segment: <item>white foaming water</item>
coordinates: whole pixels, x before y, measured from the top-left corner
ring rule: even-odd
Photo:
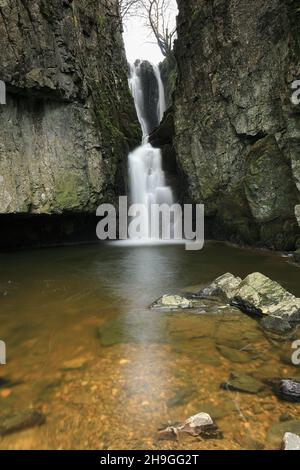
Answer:
[[[138,240],[145,242],[156,242],[159,240],[151,238],[151,229],[150,222],[151,204],[164,204],[173,205],[174,200],[171,188],[166,185],[165,176],[162,166],[162,159],[161,150],[152,147],[148,140],[149,127],[147,122],[143,113],[143,91],[139,71],[140,64],[131,65],[131,75],[129,81],[130,87],[134,100],[138,118],[143,132],[143,141],[142,145],[129,154],[128,160],[129,170],[129,179],[130,199],[132,204],[143,204],[146,208],[143,218],[140,236]],[[157,80],[159,93],[158,106],[158,112],[159,122],[162,118],[166,107],[164,89],[160,74],[160,70],[157,66],[153,66],[154,73]],[[152,233],[156,233],[155,228],[152,227]]]

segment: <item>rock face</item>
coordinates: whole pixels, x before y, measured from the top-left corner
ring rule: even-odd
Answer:
[[[140,75],[142,88],[143,88],[143,95],[144,99],[143,106],[143,114],[144,118],[148,125],[150,133],[154,128],[158,126],[159,122],[158,110],[159,90],[157,80],[151,63],[147,61],[136,62],[139,63],[138,74]]]
[[[166,102],[166,107],[167,109],[171,107],[173,103],[173,94],[175,90],[176,86],[177,76],[177,65],[176,60],[174,55],[164,59],[159,65],[162,80],[164,85]]]
[[[7,105],[0,105],[0,214],[51,214],[94,213],[97,206],[102,202],[112,202],[124,189],[124,175],[127,153],[140,139],[140,131],[128,86],[127,77],[128,72],[121,35],[120,21],[114,0],[108,6],[106,1],[66,0],[26,0],[12,0],[0,2],[0,40],[1,52],[0,79],[5,81],[7,89]]]
[[[185,200],[205,204],[207,218],[210,222],[212,236],[239,242],[262,245],[276,249],[295,249],[300,238],[299,223],[300,177],[299,149],[300,145],[300,105],[292,105],[292,82],[300,77],[299,31],[300,19],[299,1],[257,0],[250,6],[248,0],[213,0],[209,2],[202,0],[179,0],[178,37],[176,44],[176,56],[178,64],[178,82],[175,94],[175,141],[178,165],[185,182]]]

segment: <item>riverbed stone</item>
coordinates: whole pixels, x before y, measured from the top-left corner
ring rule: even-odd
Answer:
[[[300,402],[300,381],[292,379],[288,379],[278,380],[275,379],[272,384],[272,388],[273,388],[275,394],[282,400],[294,403]]]
[[[285,434],[283,440],[283,449],[286,450],[291,450],[295,451],[296,450],[300,451],[300,438],[298,435],[288,432],[286,433]]]
[[[246,374],[235,373],[231,373],[230,377],[226,383],[221,384],[221,388],[225,390],[243,392],[241,393],[257,394],[264,389],[264,384],[252,377]]]
[[[38,411],[34,410],[27,410],[29,411],[22,412],[12,415],[0,416],[0,436],[4,436],[10,434],[30,428],[40,426],[45,423],[45,416]]]
[[[173,426],[169,426],[166,428],[159,431],[159,435],[160,439],[173,439],[179,436],[185,434],[196,437],[196,436],[200,436],[207,439],[214,438],[218,438],[222,437],[222,434],[214,423],[212,419],[209,414],[202,412],[192,416],[182,423]]]

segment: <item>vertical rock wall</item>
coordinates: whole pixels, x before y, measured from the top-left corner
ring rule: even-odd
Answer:
[[[39,214],[94,213],[98,203],[114,201],[119,193],[124,190],[127,152],[140,141],[140,130],[127,82],[128,71],[121,34],[121,25],[115,0],[1,0],[0,5],[0,80],[5,81],[8,93],[6,105],[0,105],[0,214],[17,214],[28,215]]]
[[[290,0],[179,0],[178,37],[176,48],[179,75],[175,101],[175,140],[178,166],[184,177],[186,200],[205,204],[207,220],[211,222],[211,230],[214,237],[267,246],[276,249],[292,249],[300,245],[300,231],[296,216],[300,199],[300,106],[291,104],[292,82],[300,78],[300,0]]]

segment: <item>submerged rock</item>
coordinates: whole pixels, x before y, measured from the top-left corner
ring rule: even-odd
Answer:
[[[40,426],[45,423],[45,416],[41,413],[37,411],[33,410],[23,412],[13,415],[9,415],[0,417],[0,436],[4,436],[10,434],[30,428]]]
[[[186,309],[194,307],[192,301],[184,297],[177,295],[164,295],[153,304],[152,303],[151,308],[170,309],[170,310],[175,309]]]
[[[286,433],[285,434],[283,440],[283,450],[300,450],[300,438],[298,435],[288,432]]]
[[[221,438],[222,434],[214,423],[211,417],[206,413],[199,413],[187,419],[184,423],[168,427],[159,431],[159,435],[160,439],[166,439],[166,440],[178,438],[182,434],[187,434],[195,437],[199,436],[206,439],[217,438]]]
[[[232,373],[229,378],[229,380],[225,383],[221,384],[221,388],[225,390],[236,391],[244,393],[254,394],[258,393],[264,389],[264,384],[263,384],[249,375],[245,374]]]

